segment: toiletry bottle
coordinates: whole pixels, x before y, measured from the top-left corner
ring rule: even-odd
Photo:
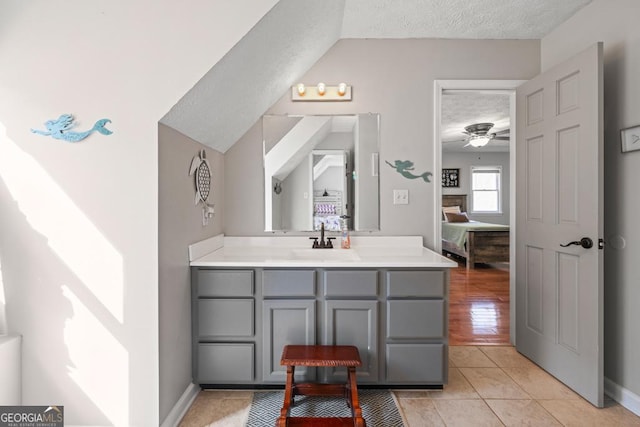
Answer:
[[[349,218],[345,216],[343,217],[342,218],[342,222],[341,243],[341,248],[344,249],[349,249],[350,247],[350,239],[348,227],[348,223],[347,218]]]

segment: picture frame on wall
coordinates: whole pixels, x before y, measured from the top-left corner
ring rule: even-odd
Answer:
[[[460,172],[460,168],[448,168],[446,169],[442,169],[442,187],[447,188],[452,188],[459,187]]]
[[[640,150],[640,125],[632,127],[626,128],[621,130],[621,144],[622,152],[628,152],[638,150]]]

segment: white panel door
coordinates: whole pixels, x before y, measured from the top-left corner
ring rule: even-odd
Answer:
[[[517,349],[596,406],[603,406],[603,254],[598,241],[603,234],[603,89],[602,43],[598,43],[575,57],[538,76],[517,89],[517,126],[516,153],[518,176],[517,182],[516,247],[516,343]]]

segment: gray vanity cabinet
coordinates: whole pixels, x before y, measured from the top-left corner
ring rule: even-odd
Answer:
[[[192,287],[192,330],[194,346],[192,367],[194,377],[202,384],[229,383],[252,383],[255,378],[255,315],[254,270],[211,270],[201,269],[194,271]]]
[[[284,345],[292,344],[356,345],[363,364],[356,370],[358,383],[387,386],[441,386],[447,382],[447,317],[448,273],[446,269],[418,268],[411,270],[399,268],[274,268],[192,267],[193,378],[195,383],[205,386],[226,386],[253,387],[263,385],[285,384],[286,370],[279,365]],[[296,381],[344,382],[346,374],[345,369],[297,367]]]
[[[263,329],[262,338],[262,381],[284,383],[286,379],[286,368],[279,365],[284,346],[290,344],[300,344],[311,345],[316,344],[316,301],[315,270],[263,270],[262,275],[262,325]],[[296,381],[310,381],[315,380],[316,372],[314,368],[298,367],[296,371]]]

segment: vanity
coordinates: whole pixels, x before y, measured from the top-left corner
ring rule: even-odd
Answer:
[[[201,250],[191,256],[193,381],[203,387],[240,387],[254,388],[284,384],[287,370],[279,365],[282,351],[286,344],[356,345],[362,360],[362,367],[357,369],[358,384],[374,386],[398,386],[438,388],[447,382],[448,338],[448,294],[449,270],[455,263],[422,246],[422,238],[418,236],[392,237],[353,236],[351,249],[312,249],[308,237],[217,237],[209,252]],[[296,370],[296,381],[345,382],[346,371],[336,368],[309,368]]]

